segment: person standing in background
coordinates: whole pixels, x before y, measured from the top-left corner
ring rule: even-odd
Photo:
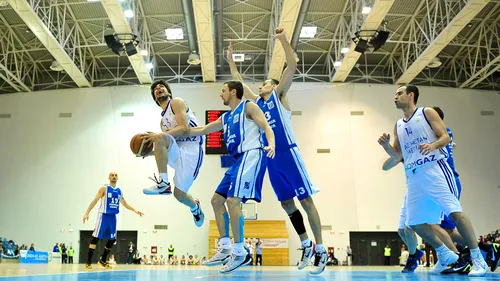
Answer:
[[[384,254],[385,260],[384,265],[390,265],[391,251],[391,249],[389,245],[385,245],[387,246],[384,249]]]
[[[68,251],[68,255],[69,263],[72,264],[73,264],[74,249],[73,249],[71,245]]]

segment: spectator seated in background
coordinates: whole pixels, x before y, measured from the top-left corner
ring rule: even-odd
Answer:
[[[5,237],[2,243],[3,247],[3,252],[1,253],[1,257],[7,259],[15,259],[19,258],[19,250],[20,250],[17,244],[15,244],[13,240],[6,241]]]
[[[53,248],[53,251],[51,252],[60,252],[59,249],[59,245],[57,242],[56,244]]]
[[[160,263],[160,261],[156,255],[151,255],[152,263],[154,265],[159,265]]]
[[[194,260],[192,255],[189,255],[189,258],[187,262],[188,265],[194,265]]]
[[[163,256],[162,254],[159,259],[159,264],[161,265],[165,265],[165,261],[166,262],[164,257]]]
[[[108,262],[110,265],[116,265],[115,257],[114,254],[112,254],[109,259]]]
[[[404,244],[401,249],[401,256],[399,258],[399,262],[400,266],[405,266],[407,261],[409,257],[409,253]]]
[[[148,260],[146,255],[144,255],[141,260],[141,264],[143,265],[148,264]]]
[[[206,260],[206,257],[203,257],[201,260],[201,265],[204,265]]]
[[[194,261],[194,265],[199,265],[200,263],[199,257],[196,255],[195,254]]]
[[[174,265],[178,265],[179,261],[178,262],[178,258],[176,254],[174,257],[174,262],[173,263]]]
[[[181,265],[186,265],[186,259],[184,255],[182,255],[180,262]]]

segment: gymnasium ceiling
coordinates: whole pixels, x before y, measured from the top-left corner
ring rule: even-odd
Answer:
[[[10,93],[82,87],[146,84],[161,78],[173,83],[219,82],[231,78],[224,51],[231,42],[235,53],[245,54],[245,60],[237,64],[246,81],[260,81],[272,75],[271,69],[283,69],[283,60],[280,51],[269,38],[277,26],[286,26],[299,60],[295,81],[306,82],[345,83],[351,82],[396,84],[409,82],[419,85],[425,85],[496,90],[500,89],[500,58],[499,54],[500,18],[500,0],[241,0],[0,0],[0,93]],[[114,33],[132,33],[138,36],[138,48],[145,51],[148,55],[118,56],[107,47],[103,36]],[[355,53],[352,38],[358,29],[389,31],[389,38],[381,48],[375,51],[369,49],[363,54]],[[174,28],[183,28],[183,39],[168,40],[164,30]],[[318,27],[314,38],[300,38],[301,26]],[[187,60],[192,50],[201,55],[201,64],[188,64]],[[441,66],[427,67],[436,56]],[[59,72],[50,69],[55,60],[60,64]],[[373,8],[368,14],[362,12],[364,6]],[[124,17],[125,10],[131,10],[132,17]],[[350,48],[348,54],[340,52],[343,47]],[[374,35],[368,31],[367,39]]]

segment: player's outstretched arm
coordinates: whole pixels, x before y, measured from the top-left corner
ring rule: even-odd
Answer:
[[[276,34],[272,37],[280,41],[285,53],[286,60],[287,66],[281,77],[280,82],[276,89],[277,92],[281,98],[285,96],[290,88],[293,81],[293,77],[296,71],[297,67],[297,63],[291,46],[286,37],[286,32],[281,28],[276,29]]]
[[[231,76],[232,74],[232,79],[238,81],[243,82],[243,79],[240,74],[234,61],[233,56],[232,44],[230,43],[227,50],[227,60],[229,64],[230,68]]]
[[[220,117],[215,121],[210,123],[204,126],[194,127],[195,128],[190,128],[188,134],[185,136],[197,136],[206,135],[212,132],[214,132],[219,131],[223,129],[222,121]]]
[[[106,191],[106,187],[104,186],[102,186],[98,191],[96,195],[89,205],[83,218],[83,223],[85,223],[88,219],[90,212],[95,206],[100,199],[105,195]]]
[[[266,138],[269,145],[263,149],[267,151],[267,157],[274,158],[275,152],[275,138],[274,133],[272,129],[268,123],[263,112],[257,105],[253,103],[247,102],[246,105],[246,112],[251,118],[265,133]]]
[[[144,214],[141,212],[135,209],[131,206],[128,203],[122,195],[121,201],[120,199],[122,205],[129,210],[130,210],[142,217]]]
[[[242,82],[244,89],[244,98],[246,99],[250,99],[254,101],[256,100],[258,96],[244,83],[243,84],[243,79],[238,71],[235,63],[232,56],[233,55],[231,42],[230,44],[227,51],[227,60],[229,64],[232,77],[232,79],[238,81]]]

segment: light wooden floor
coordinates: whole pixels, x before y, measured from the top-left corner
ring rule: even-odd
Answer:
[[[437,281],[455,279],[467,279],[467,276],[454,275],[442,276],[430,276],[427,268],[419,267],[414,274],[400,274],[401,267],[397,266],[373,267],[362,266],[345,267],[335,266],[329,267],[319,276],[308,275],[307,268],[299,272],[296,267],[287,266],[279,267],[266,266],[262,267],[251,266],[242,268],[230,274],[224,275],[218,273],[219,267],[191,266],[161,266],[129,265],[118,265],[111,269],[104,269],[95,264],[92,270],[86,270],[83,264],[49,264],[35,265],[12,263],[0,263],[0,281],[63,281],[110,280],[114,281],[131,280],[135,281],[156,280],[162,281],[169,280],[215,280],[219,281],[232,280],[259,281],[263,280],[282,281],[311,280],[368,281],[378,281],[382,280],[393,281],[418,281],[430,279]],[[489,273],[481,280],[500,281],[500,273]]]

